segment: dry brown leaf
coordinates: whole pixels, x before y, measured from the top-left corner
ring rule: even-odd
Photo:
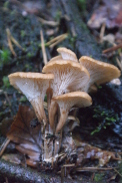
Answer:
[[[30,123],[36,118],[35,114],[33,110],[26,106],[19,106],[19,110],[11,126],[10,130],[7,134],[7,137],[12,141],[15,143],[17,143],[16,147],[21,153],[25,154],[30,158],[33,160],[38,161],[39,161],[41,152],[42,141],[41,134],[41,128],[40,124],[33,128],[32,127]]]
[[[23,164],[24,160],[24,156],[23,155],[18,153],[19,154],[12,154],[8,153],[10,154],[5,154],[0,158],[2,159],[9,162],[16,164]]]
[[[79,136],[75,134],[72,138],[72,136],[65,136],[64,140],[63,138],[62,147],[63,151],[61,151],[65,153],[69,156],[67,156],[68,164],[69,162],[71,163],[73,157],[77,158],[76,159],[76,166],[80,166],[87,160],[98,160],[99,162],[99,164],[98,165],[102,167],[103,166],[107,164],[111,159],[115,160],[119,160],[121,159],[119,155],[118,154],[118,159],[116,156],[117,154],[113,152],[103,150],[99,148],[92,146],[91,145],[87,143],[82,141]]]
[[[11,125],[13,121],[13,118],[4,118],[0,123],[0,133],[2,136],[6,136],[7,132],[8,132]]]
[[[122,5],[121,0],[117,1],[109,0],[110,1],[102,0],[102,5],[99,6],[93,13],[89,21],[88,22],[88,26],[91,28],[100,28],[100,27],[104,22],[107,28],[121,27],[122,25]]]
[[[79,165],[85,160],[90,159],[95,160],[96,158],[99,162],[99,166],[103,166],[107,164],[109,161],[109,160],[113,159],[111,160],[119,160],[121,159],[119,155],[117,156],[119,156],[117,159],[116,154],[116,153],[104,150],[101,149],[90,145],[87,143],[83,142],[79,139],[76,136],[74,139],[76,145],[78,158],[77,159],[77,165]]]

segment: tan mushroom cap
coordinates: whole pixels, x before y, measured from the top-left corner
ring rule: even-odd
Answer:
[[[89,80],[89,73],[86,68],[85,68],[78,63],[67,60],[65,60],[61,59],[61,60],[49,62],[47,65],[45,65],[42,71],[42,72],[49,73],[53,73],[54,75],[54,80],[52,83],[51,89],[52,87],[53,89],[53,96],[62,95],[60,94],[67,93],[73,91],[80,90],[80,88],[84,89]],[[54,125],[54,119],[56,112],[56,108],[55,103],[56,102],[52,101],[51,102],[49,113],[50,126],[53,127]]]
[[[44,98],[46,93],[46,91],[50,86],[50,80],[51,82],[54,78],[54,75],[52,74],[44,74],[46,75],[39,73],[33,73],[29,72],[27,73],[21,72],[17,72],[12,74],[11,74],[8,76],[10,81],[10,84],[14,86],[14,87],[20,91],[25,95],[32,105],[34,109],[39,121],[41,122],[43,119],[45,122],[47,121],[43,105]]]
[[[82,65],[89,71],[90,75],[89,85],[87,86],[86,91],[88,90],[90,86],[94,84],[94,83],[98,85],[109,82],[110,81],[115,78],[118,78],[120,76],[120,72],[118,68],[111,64],[106,63],[99,61],[93,59],[87,56],[82,56],[79,60],[81,64]]]
[[[78,63],[70,61],[71,60],[64,60],[63,59],[56,61],[48,62],[48,64],[44,66],[42,72],[45,73],[53,73],[54,75],[54,81],[52,83],[53,92],[53,96],[58,95],[62,95],[60,94],[66,93],[70,91],[75,91],[81,88],[83,89],[89,81],[90,77],[88,70],[83,66]]]
[[[48,62],[60,60],[63,58],[61,57],[63,56],[59,55],[54,57]]]
[[[76,54],[72,51],[71,50],[64,47],[61,47],[57,49],[57,52],[60,53],[64,61],[65,60],[69,60],[73,61],[78,62],[78,60]]]
[[[86,93],[85,92],[75,91],[77,92],[73,92],[58,96],[54,97],[53,98],[54,101],[58,103],[60,110],[60,118],[56,128],[56,133],[60,131],[63,127],[67,119],[69,111],[73,106],[80,107],[87,107],[91,105],[92,105],[92,100],[90,96]]]

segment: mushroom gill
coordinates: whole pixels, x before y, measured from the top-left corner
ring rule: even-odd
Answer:
[[[47,73],[53,73],[54,75],[54,80],[53,80],[51,88],[53,89],[53,97],[56,96],[73,91],[76,91],[82,88],[82,91],[86,85],[87,82],[88,84],[89,78],[89,73],[86,68],[82,66],[78,63],[67,60],[62,60],[61,58],[61,60],[49,62],[43,69],[42,72]],[[49,111],[49,117],[50,125],[53,129],[54,123],[54,119],[57,107],[56,106],[55,102],[52,99]]]
[[[39,73],[33,73],[29,72],[27,73],[22,72],[18,72],[11,74],[8,76],[10,81],[10,84],[14,86],[14,87],[20,91],[25,95],[32,105],[34,109],[38,119],[41,122],[43,119],[45,124],[47,121],[47,120],[44,109],[43,104],[44,98],[47,90],[50,86],[50,80],[51,82],[54,78],[54,75],[52,74],[44,74],[46,75]]]
[[[71,50],[64,47],[61,47],[57,49],[57,51],[60,55],[61,54],[62,59],[65,60],[69,60],[73,61],[78,62],[78,60],[76,54],[72,51]]]
[[[79,91],[75,91],[77,92],[73,92],[58,96],[54,97],[53,97],[52,101],[53,99],[57,104],[58,102],[58,104],[60,111],[60,118],[56,128],[56,133],[58,133],[63,127],[67,119],[68,115],[69,112],[71,108],[75,106],[76,107],[81,107],[79,108],[87,107],[91,105],[92,105],[92,100],[91,98],[87,93]]]
[[[100,84],[106,83],[114,79],[114,78],[118,78],[120,76],[120,72],[118,68],[111,64],[106,63],[99,61],[93,59],[87,56],[82,56],[79,60],[82,66],[83,66],[89,71],[90,75],[90,79],[88,85],[86,85],[85,90],[87,93],[89,89],[93,84],[101,85]]]

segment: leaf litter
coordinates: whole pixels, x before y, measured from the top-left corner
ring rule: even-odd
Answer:
[[[89,170],[87,171],[99,170],[99,167],[101,167],[100,170],[104,170],[104,167],[110,160],[117,160],[117,161],[121,160],[121,158],[119,154],[115,152],[106,151],[88,144],[88,143],[82,141],[79,135],[78,134],[74,134],[73,136],[69,134],[68,127],[72,129],[72,128],[71,124],[69,124],[63,134],[65,137],[62,143],[62,147],[58,157],[57,162],[51,165],[50,165],[57,173],[61,173],[63,167],[64,167],[69,175],[72,171],[76,172],[85,171]],[[40,158],[42,153],[41,126],[36,120],[36,117],[34,113],[33,109],[27,106],[19,106],[19,109],[17,114],[14,118],[13,122],[8,133],[7,134],[7,138],[11,141],[15,143],[15,147],[25,158],[25,162],[24,166],[26,164],[32,167],[36,167],[38,166],[45,169],[43,165],[41,164],[41,160]],[[23,158],[17,153],[14,159],[11,153],[10,155],[7,154],[3,155],[2,158],[11,162],[14,162],[18,164],[22,164],[23,166]],[[88,160],[92,160],[93,162],[92,166],[90,167],[86,167],[85,164]],[[98,159],[98,164],[94,166],[94,160]],[[114,169],[111,167],[109,167],[108,166],[108,171],[110,168]],[[56,170],[56,166],[58,165],[57,169]],[[107,169],[107,168],[105,168],[106,171]]]
[[[41,138],[41,134],[40,130],[41,130],[39,122],[38,125],[36,127],[32,127],[31,124],[32,120],[34,120],[36,119],[34,111],[30,108],[26,106],[19,106],[19,110],[17,114],[14,119],[9,132],[7,134],[7,138],[16,143],[16,149],[18,149],[21,153],[25,154],[29,158],[32,160],[40,162],[40,156],[42,143]]]

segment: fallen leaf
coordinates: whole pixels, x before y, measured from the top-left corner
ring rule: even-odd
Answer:
[[[17,165],[22,164],[23,164],[24,158],[25,157],[21,154],[12,154],[8,153],[10,154],[5,154],[0,158],[2,159],[9,162],[16,164],[19,164]]]
[[[111,159],[114,160],[121,160],[121,158],[117,153],[108,151],[107,150],[103,150],[99,148],[93,146],[87,143],[81,141],[81,140],[78,136],[76,137],[75,135],[74,140],[76,145],[77,151],[77,156],[78,154],[77,161],[77,165],[83,164],[82,163],[83,161],[88,159],[95,160],[97,159],[99,162],[99,164],[98,165],[102,167],[103,166],[107,164]],[[118,155],[118,157],[115,156]]]
[[[35,161],[39,161],[40,160],[41,148],[42,145],[41,130],[40,122],[36,127],[32,127],[31,124],[32,120],[36,119],[36,118],[35,114],[33,110],[26,106],[19,106],[19,110],[16,116],[15,117],[10,129],[11,130],[7,133],[7,137],[12,141],[17,144],[16,147],[20,152],[28,156],[31,160]]]
[[[87,24],[91,28],[100,28],[100,27],[104,22],[107,28],[121,27],[122,25],[122,5],[121,0],[117,1],[112,0],[106,1],[107,0],[102,0],[102,5],[101,5],[95,9],[95,10],[92,15],[90,19]]]
[[[4,118],[0,123],[0,133],[2,136],[6,136],[7,132],[8,132],[13,121],[13,118]]]

